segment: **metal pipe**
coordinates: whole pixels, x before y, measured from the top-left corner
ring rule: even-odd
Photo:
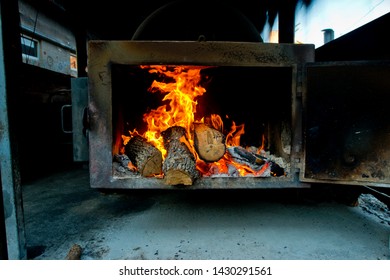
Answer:
[[[333,40],[334,40],[334,30],[329,28],[328,29],[324,29],[322,30],[324,33],[324,44],[325,44]]]

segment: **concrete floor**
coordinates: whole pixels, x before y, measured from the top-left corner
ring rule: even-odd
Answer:
[[[83,249],[81,259],[167,259],[184,259],[188,260],[203,259],[240,259],[297,260],[358,259],[369,260],[390,259],[389,239],[390,235],[390,211],[382,205],[373,212],[367,201],[356,207],[351,207],[324,196],[314,195],[309,191],[298,192],[294,190],[240,190],[215,190],[178,191],[160,190],[111,191],[105,192],[90,188],[88,169],[77,168],[59,172],[23,185],[23,192],[28,259],[64,259],[73,244],[79,244]]]

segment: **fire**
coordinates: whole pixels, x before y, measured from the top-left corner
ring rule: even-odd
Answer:
[[[223,132],[224,130],[224,126],[222,118],[218,115],[216,114],[211,114],[209,119],[208,117],[206,124],[207,124],[217,130]],[[200,121],[203,122],[204,122],[204,118]]]
[[[243,177],[248,175],[259,176],[263,175],[269,168],[269,163],[265,163],[260,170],[256,171],[245,165],[234,161],[228,153],[226,153],[223,158],[216,162],[207,164],[203,162],[197,165],[199,169],[204,176],[220,175],[225,174],[236,174],[233,176],[239,176]],[[227,136],[226,141],[226,146],[229,147],[240,146],[240,138],[244,133],[244,124],[237,126],[233,121],[232,126],[230,131]],[[262,139],[263,140],[262,145],[257,149],[256,153],[260,155],[263,151],[264,145],[264,135]]]
[[[226,144],[229,146],[240,146],[240,140],[241,136],[245,133],[244,126],[244,124],[240,125],[237,126],[233,120],[231,130],[228,134],[226,140]]]
[[[193,66],[189,67],[181,66],[171,66],[173,67],[154,65],[149,66],[140,66],[145,69],[149,69],[149,73],[155,73],[169,82],[154,81],[149,89],[150,92],[155,93],[165,94],[163,101],[167,101],[168,103],[150,111],[144,114],[143,119],[147,125],[147,130],[144,136],[147,140],[155,145],[165,156],[166,152],[164,148],[161,132],[173,126],[181,126],[185,128],[189,136],[191,135],[190,130],[192,123],[195,121],[194,116],[196,112],[197,98],[203,95],[207,90],[200,85],[201,76],[200,71],[206,67],[199,67]]]
[[[268,162],[261,169],[256,171],[243,164],[234,161],[227,151],[224,156],[217,162],[207,163],[200,159],[195,150],[191,132],[194,122],[201,122],[223,133],[224,131],[224,126],[222,118],[218,114],[213,114],[206,119],[195,120],[196,107],[198,103],[197,99],[203,95],[207,90],[201,86],[201,70],[207,68],[203,66],[172,66],[149,65],[140,67],[149,71],[149,73],[158,75],[160,81],[154,80],[149,89],[149,92],[157,94],[163,94],[163,104],[156,109],[153,109],[143,115],[143,120],[147,126],[146,132],[142,135],[135,129],[129,132],[130,136],[121,135],[124,146],[133,136],[138,134],[143,137],[161,151],[163,158],[165,158],[167,153],[164,147],[163,141],[162,132],[173,126],[181,126],[186,130],[189,141],[186,146],[191,147],[192,151],[196,158],[197,168],[203,176],[230,174],[235,174],[232,176],[245,176],[249,174],[256,176],[262,174],[269,166]],[[235,147],[240,146],[240,138],[245,133],[244,124],[238,125],[233,120],[231,130],[226,134],[226,147]],[[264,145],[258,148],[256,153],[260,154]]]

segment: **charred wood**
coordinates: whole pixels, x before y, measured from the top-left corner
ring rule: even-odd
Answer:
[[[155,175],[161,174],[162,168],[162,156],[161,152],[144,138],[138,135],[131,138],[125,147],[125,153],[131,161],[137,168],[141,175],[145,177],[149,177]]]
[[[135,172],[136,170],[132,164],[130,158],[125,154],[115,154],[114,157],[114,162],[120,163],[119,164],[119,165],[127,170]]]
[[[270,174],[273,176],[282,176],[286,174],[283,168],[275,162],[261,155],[248,151],[242,147],[238,146],[233,147],[228,147],[228,151],[233,160],[239,163],[246,165],[255,171],[259,171],[263,168],[265,164],[269,166],[270,170]]]
[[[123,154],[115,154],[114,157],[114,161],[119,163],[120,165],[124,167],[128,167],[129,163],[131,162],[129,157],[127,155]]]
[[[246,164],[248,165],[255,170],[257,170],[266,162],[266,158],[260,155],[248,151],[242,147],[238,146],[233,146],[235,147],[229,147],[228,150],[230,154],[234,160],[240,163]]]
[[[137,169],[132,163],[129,157],[125,154],[115,154],[114,157],[113,165],[116,171],[120,173],[132,174],[137,173]]]
[[[276,177],[285,176],[286,174],[285,170],[281,166],[276,163],[272,161],[270,161],[271,165],[270,167],[271,169],[271,175]]]

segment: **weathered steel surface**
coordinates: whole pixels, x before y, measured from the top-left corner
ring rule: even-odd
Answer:
[[[15,78],[17,77],[18,65],[21,65],[21,58],[20,45],[17,47],[20,43],[19,26],[17,21],[18,17],[18,8],[17,1],[1,1],[0,4],[0,161],[1,181],[6,237],[8,259],[25,259],[27,256],[25,236],[21,186],[20,181],[19,167],[17,163],[15,136],[15,111],[10,111],[15,108],[15,100],[18,95]]]
[[[186,189],[190,190],[201,189],[258,189],[265,188],[271,189],[294,188],[307,188],[311,185],[299,182],[297,173],[292,176],[275,178],[275,177],[262,178],[248,177],[205,177],[197,179],[192,186],[168,186],[163,183],[163,179],[156,178],[134,177],[120,178],[112,177],[109,185],[107,185],[108,188],[129,189]],[[93,187],[100,187],[98,186],[92,186]]]
[[[88,129],[85,125],[86,112],[88,104],[88,78],[85,77],[81,78],[72,78],[71,81],[72,107],[72,115],[73,149],[73,161],[79,162],[88,161],[89,157],[88,136]]]
[[[314,62],[314,46],[307,44],[282,44],[227,42],[178,42],[156,41],[90,41],[88,46],[89,54],[88,71],[90,72],[91,68],[108,66],[108,63],[129,64],[135,65],[146,64],[159,64],[196,65],[227,66],[290,66],[297,63]]]

